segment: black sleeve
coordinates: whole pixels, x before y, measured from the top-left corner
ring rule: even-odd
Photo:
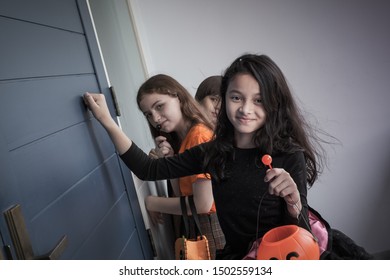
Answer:
[[[123,161],[127,166],[140,180],[151,181],[177,178],[191,175],[204,173],[202,166],[203,159],[202,144],[185,151],[181,154],[170,157],[161,158],[157,159],[153,159],[148,156],[133,142],[129,150],[120,156]]]

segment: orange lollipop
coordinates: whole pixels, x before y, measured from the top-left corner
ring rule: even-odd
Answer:
[[[262,163],[267,166],[271,169],[272,169],[271,162],[272,164],[272,157],[270,155],[266,154],[262,157]]]

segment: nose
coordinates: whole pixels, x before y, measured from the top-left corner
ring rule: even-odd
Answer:
[[[157,124],[159,123],[161,118],[160,114],[156,113],[158,112],[154,112],[153,111],[152,116],[151,118],[153,122]]]
[[[216,114],[217,112],[218,114],[221,107],[221,100],[219,99],[215,102],[213,103]]]
[[[244,115],[249,114],[253,112],[253,103],[249,101],[244,101],[242,104],[241,108],[240,106],[240,110]]]

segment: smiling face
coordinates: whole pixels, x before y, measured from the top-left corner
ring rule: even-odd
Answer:
[[[235,130],[234,135],[236,146],[240,148],[254,148],[255,146],[253,139],[255,132],[265,124],[266,114],[261,99],[260,88],[258,83],[250,74],[239,74],[233,78],[228,86],[226,93],[226,113]]]
[[[185,122],[181,110],[179,98],[177,96],[173,96],[166,94],[153,93],[149,94],[145,94],[142,98],[139,104],[141,110],[149,122],[153,127],[160,125],[161,127],[161,131],[168,133],[175,132],[180,132],[185,126]]]

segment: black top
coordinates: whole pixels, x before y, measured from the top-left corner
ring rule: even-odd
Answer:
[[[268,183],[263,182],[267,168],[261,162],[261,156],[257,148],[249,149],[243,149],[235,148],[233,160],[227,162],[227,173],[229,177],[219,183],[212,179],[213,192],[218,218],[226,239],[226,247],[238,258],[242,258],[249,249],[251,242],[255,240],[257,221],[259,221],[258,238],[269,230],[277,226],[289,224],[297,224],[302,227],[308,229],[304,219],[308,222],[307,203],[306,168],[303,152],[296,152],[291,154],[281,153],[272,155],[272,168],[284,168],[291,176],[299,189],[304,218],[295,219],[288,213],[287,206],[283,198],[268,194]],[[194,147],[176,156],[157,159],[151,159],[133,143],[130,149],[120,157],[139,179],[149,181],[175,178],[208,172],[202,168],[203,160],[203,151],[201,147],[210,143],[205,143]],[[261,200],[261,207],[258,218],[258,208]]]

